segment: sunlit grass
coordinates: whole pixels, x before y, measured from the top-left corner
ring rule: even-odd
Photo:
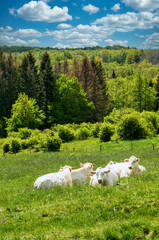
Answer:
[[[83,141],[77,141],[63,144],[59,152],[47,153],[33,153],[28,151],[19,153],[15,155],[9,154],[0,157],[0,239],[4,240],[17,239],[102,239],[159,239],[159,190],[158,186],[159,174],[159,149],[153,149],[153,143],[156,147],[159,142],[159,137],[156,138],[132,142],[128,141],[112,142],[101,144],[98,139],[90,139]],[[141,176],[120,179],[119,185],[111,187],[95,187],[77,185],[71,188],[67,187],[63,188],[57,187],[53,189],[43,191],[34,189],[33,185],[36,178],[44,174],[56,171],[62,166],[66,164],[70,165],[76,168],[80,166],[80,162],[92,162],[96,164],[95,169],[99,166],[105,166],[110,160],[121,161],[129,157],[133,154],[141,159],[140,164],[146,167],[147,171]]]

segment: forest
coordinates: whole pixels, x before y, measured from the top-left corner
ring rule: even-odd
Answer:
[[[89,122],[93,123],[100,122],[114,110],[130,108],[141,113],[144,111],[157,112],[159,108],[159,50],[145,50],[133,48],[125,48],[120,46],[106,47],[99,47],[79,49],[58,49],[46,48],[48,49],[25,47],[6,47],[0,47],[0,137],[6,137],[6,123],[10,123],[16,120],[11,118],[16,111],[18,104],[26,102],[29,104],[33,104],[39,117],[39,121],[35,124],[29,126],[25,122],[17,123],[18,124],[9,130],[14,131],[21,127],[37,128],[42,129],[50,128],[55,124],[61,124]]]

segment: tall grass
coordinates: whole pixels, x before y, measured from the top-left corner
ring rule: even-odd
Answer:
[[[98,239],[102,240],[107,239],[159,239],[159,190],[158,186],[159,172],[159,149],[153,149],[153,143],[156,147],[159,142],[159,137],[151,139],[134,141],[109,142],[101,144],[98,139],[91,139],[83,141],[74,141],[70,143],[62,144],[61,151],[50,153],[37,153],[23,152],[15,155],[9,154],[0,157],[0,239],[4,240],[19,239],[84,239]],[[80,185],[62,188],[58,187],[48,190],[38,190],[34,189],[33,185],[36,178],[44,174],[56,171],[62,166],[66,164],[78,168],[80,163],[91,162],[96,164],[95,169],[99,166],[104,166],[111,160],[120,162],[134,154],[141,159],[140,164],[146,167],[147,171],[141,176],[120,179],[120,184],[112,187],[94,187]]]

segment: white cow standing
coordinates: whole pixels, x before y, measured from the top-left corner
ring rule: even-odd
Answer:
[[[100,167],[95,170],[97,171],[93,171],[90,173],[95,174],[91,177],[90,184],[90,185],[94,186],[102,184],[102,185],[107,186],[112,186],[117,184],[118,182],[118,176],[112,171],[106,167],[107,168],[104,168]]]

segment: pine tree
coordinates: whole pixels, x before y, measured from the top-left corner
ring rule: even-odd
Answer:
[[[56,80],[54,76],[51,64],[50,57],[48,53],[49,52],[45,52],[42,57],[40,65],[40,78],[42,87],[42,91],[40,95],[41,101],[40,107],[44,110],[46,117],[46,121],[45,123],[48,127],[51,123],[51,115],[53,115],[53,108],[56,108],[56,100],[57,102],[56,95]]]
[[[89,60],[87,56],[85,56],[82,61],[80,74],[79,81],[80,82],[85,93],[87,93],[89,99],[88,90],[90,86],[91,78],[91,66]]]
[[[89,100],[90,100],[94,103],[95,109],[92,117],[94,121],[99,121],[103,120],[104,116],[108,113],[109,109],[109,96],[108,96],[106,83],[105,76],[105,72],[103,67],[101,61],[98,61],[93,58],[91,62],[91,68],[92,66],[91,75],[91,85],[88,92]]]
[[[40,81],[38,75],[36,61],[34,57],[31,52],[27,52],[29,53],[27,55],[23,57],[22,61],[19,67],[20,79],[20,90],[21,92],[25,92],[28,96],[34,98],[38,100],[39,92],[41,91],[40,86]]]

